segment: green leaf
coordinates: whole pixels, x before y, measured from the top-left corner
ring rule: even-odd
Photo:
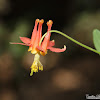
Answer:
[[[97,51],[100,52],[100,31],[98,29],[94,29],[93,32],[93,39],[94,45]]]

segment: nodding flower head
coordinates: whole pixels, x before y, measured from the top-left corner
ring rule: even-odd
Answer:
[[[47,28],[47,33],[44,39],[41,44],[42,45],[39,45],[42,35],[42,26],[44,22],[44,21],[42,18],[41,20],[37,19],[35,20],[35,24],[32,34],[31,39],[26,37],[20,37],[20,40],[24,43],[10,43],[13,44],[18,44],[22,45],[29,46],[28,52],[29,51],[31,51],[32,54],[35,54],[34,61],[31,67],[31,71],[30,76],[34,75],[33,74],[33,72],[38,72],[38,70],[42,70],[41,71],[43,70],[43,66],[40,61],[40,54],[44,56],[48,53],[47,52],[48,49],[52,51],[53,52],[58,52],[56,53],[63,52],[66,50],[66,46],[64,44],[64,48],[60,49],[61,48],[54,48],[53,46],[55,45],[55,41],[54,40],[50,41],[51,32],[50,34],[50,32],[53,22],[54,21],[50,20],[47,22],[48,30]]]

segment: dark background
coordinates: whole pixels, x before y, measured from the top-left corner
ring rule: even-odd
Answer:
[[[43,35],[47,30],[46,22],[49,20],[53,20],[53,25],[52,29],[61,31],[79,41],[85,44],[94,48],[93,41],[92,33],[93,29],[100,29],[100,1],[98,0],[49,0],[51,1],[44,0],[38,1],[40,0],[0,0],[0,100],[86,100],[86,94],[93,95],[100,94],[100,73],[100,57],[96,54],[79,46],[62,36],[58,34],[53,33],[51,39],[54,39],[56,43],[56,47],[62,48],[64,44],[67,46],[67,50],[63,53],[54,53],[49,50],[47,56],[41,56],[41,62],[44,66],[44,70],[39,72],[35,74],[31,77],[29,75],[30,71],[30,67],[33,61],[34,57],[31,53],[27,51],[28,47],[23,46],[19,45],[12,45],[8,42],[20,42],[19,36],[25,36],[30,38],[32,30],[34,26],[35,19],[39,18],[40,19],[44,19],[45,21],[43,25]]]

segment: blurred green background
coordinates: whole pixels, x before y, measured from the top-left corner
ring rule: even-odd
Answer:
[[[99,78],[100,68],[100,56],[77,45],[70,41],[64,37],[58,34],[53,33],[51,39],[55,39],[56,47],[62,48],[64,44],[67,46],[67,50],[63,53],[54,53],[48,50],[48,54],[45,57],[41,56],[41,62],[44,66],[44,70],[35,74],[31,77],[29,75],[30,71],[30,67],[33,61],[34,57],[31,53],[27,51],[28,47],[23,46],[19,45],[10,45],[9,42],[21,42],[18,36],[25,36],[30,38],[34,26],[34,22],[36,18],[43,19],[45,20],[43,27],[43,35],[47,30],[46,22],[49,20],[53,20],[53,25],[52,29],[61,31],[79,41],[85,44],[94,48],[92,37],[92,32],[94,28],[100,29],[100,0],[61,0],[63,1],[55,0],[49,0],[51,1],[43,0],[0,0],[0,100],[86,100],[86,94],[93,95],[100,94],[100,82]]]

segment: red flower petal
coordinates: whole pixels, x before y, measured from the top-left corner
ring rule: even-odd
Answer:
[[[52,47],[48,47],[48,49],[49,49],[53,52],[59,52],[57,53],[62,52],[64,52],[66,50],[66,46],[64,44],[64,48],[61,49]]]
[[[38,29],[37,33],[35,33],[36,35],[34,43],[32,46],[32,50],[31,53],[34,54],[37,52],[38,52],[36,48],[36,47],[40,45],[39,44],[42,34],[42,26],[44,22],[44,20],[42,18],[39,22]]]
[[[24,37],[20,37],[20,39],[23,43],[28,44],[30,44],[30,40],[31,42],[30,38]]]
[[[40,51],[44,52],[44,50],[39,46],[35,47]]]
[[[51,33],[49,32],[51,29],[53,23],[52,20],[49,20],[47,23],[48,28],[47,33],[41,45],[41,46],[46,53],[47,49],[47,48],[49,44]]]
[[[18,44],[28,46],[30,46],[30,44],[20,43],[14,43],[10,42],[10,44]]]
[[[55,45],[55,41],[53,40],[49,42],[48,47],[54,46]]]
[[[37,31],[37,27],[39,22],[39,19],[37,19],[35,20],[35,24],[32,34],[31,39],[31,43],[33,46],[36,38]]]

